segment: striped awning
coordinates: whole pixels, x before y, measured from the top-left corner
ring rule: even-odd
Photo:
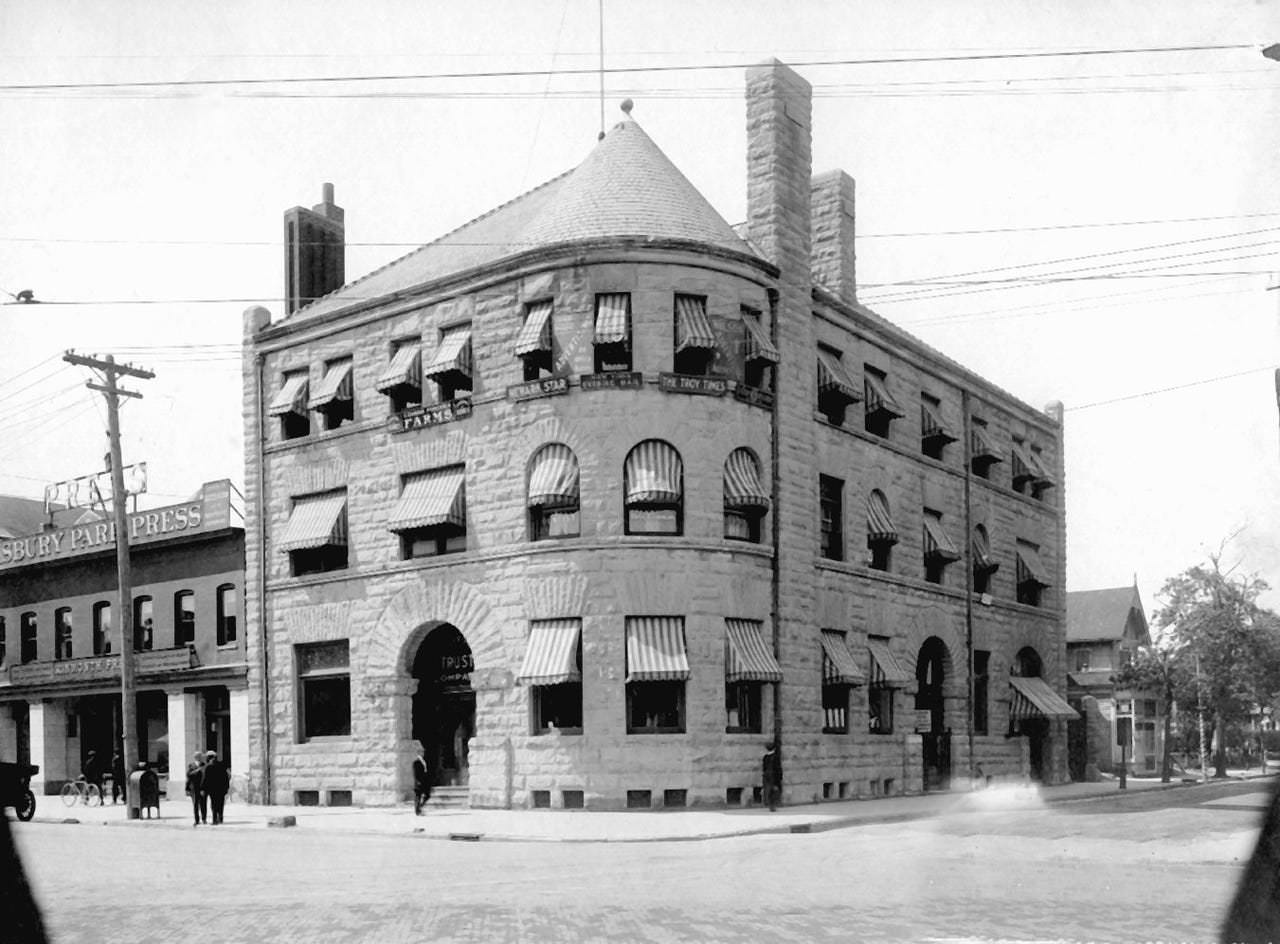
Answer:
[[[596,314],[594,344],[612,344],[628,342],[630,336],[629,325],[630,293],[612,293],[596,295]]]
[[[948,443],[957,441],[957,437],[950,434],[943,425],[936,409],[932,404],[922,403],[921,408],[921,417],[922,439],[937,440]]]
[[[295,498],[291,515],[282,535],[276,543],[278,549],[285,552],[315,548],[323,546],[345,546],[347,542],[346,511],[346,492],[336,492]]]
[[[1016,579],[1018,584],[1033,583],[1046,588],[1051,585],[1047,571],[1042,562],[1036,549],[1025,545],[1019,544],[1016,549]]]
[[[883,493],[878,490],[873,490],[867,497],[867,537],[869,542],[882,543],[897,543],[898,535],[892,520],[887,500]]]
[[[820,636],[823,655],[823,684],[835,684],[862,685],[867,679],[858,667],[852,652],[848,647],[844,633],[824,629]]]
[[[677,295],[675,301],[675,349],[677,353],[687,349],[714,350],[716,346],[716,338],[706,312],[706,302],[704,298],[692,296]]]
[[[685,645],[683,619],[679,617],[627,617],[626,622],[626,681],[680,681],[689,679],[690,672]]]
[[[913,681],[913,676],[901,664],[893,654],[887,640],[868,636],[867,645],[870,654],[871,684],[889,687],[899,687],[907,685]]]
[[[940,520],[932,515],[925,514],[923,520],[923,534],[924,556],[928,559],[948,561],[954,561],[959,559],[961,555],[958,549],[943,528]]]
[[[545,300],[528,306],[525,321],[515,341],[514,352],[517,357],[540,352],[550,352],[552,348],[552,326],[551,317],[553,306],[552,300]]]
[[[625,462],[624,473],[626,484],[626,505],[677,503],[682,496],[682,461],[675,449],[666,443],[658,440],[649,440],[641,443],[630,452]]]
[[[523,662],[515,680],[519,683],[534,685],[551,685],[581,681],[581,673],[578,662],[578,658],[581,623],[579,619],[538,620],[531,624],[529,638]]]
[[[980,459],[989,462],[1001,462],[1002,458],[992,445],[987,430],[981,426],[974,425],[971,430],[971,450],[973,459]]]
[[[1014,442],[1011,449],[1012,463],[1011,467],[1012,479],[1016,482],[1035,479],[1037,475],[1036,465],[1029,452],[1022,443]]]
[[[758,621],[726,618],[726,682],[752,681],[769,682],[782,681],[782,672],[762,633],[763,624]]]
[[[395,353],[388,365],[378,377],[375,387],[378,392],[385,393],[400,387],[421,388],[421,349],[417,341],[405,343],[396,349]]]
[[[387,526],[389,531],[398,532],[447,524],[465,528],[465,469],[461,465],[417,474],[406,477],[400,499],[391,514]]]
[[[756,317],[744,314],[742,319],[746,329],[746,342],[745,357],[746,361],[761,360],[777,364],[780,356],[776,347],[769,338],[762,325]]]
[[[450,373],[457,374],[469,379],[472,373],[472,359],[471,328],[470,325],[449,330],[443,336],[432,360],[423,370],[424,377],[437,378]]]
[[[535,455],[530,473],[528,493],[528,507],[540,506],[547,508],[577,508],[579,503],[579,466],[575,453],[567,446],[558,442],[545,446]]]
[[[352,380],[353,360],[347,359],[329,365],[323,377],[312,393],[308,405],[310,409],[321,409],[337,402],[352,400],[353,388]]]
[[[903,411],[889,391],[884,379],[867,370],[864,375],[865,410],[868,414],[879,413],[898,418],[904,415]]]
[[[771,504],[770,498],[761,482],[758,463],[752,454],[746,449],[737,449],[732,452],[726,461],[724,469],[724,507],[735,511],[767,511]]]
[[[287,375],[282,386],[269,403],[268,414],[272,416],[278,416],[294,413],[305,417],[307,413],[309,374],[306,370],[298,373]]]
[[[999,563],[994,560],[991,550],[989,537],[984,529],[977,527],[973,530],[972,543],[972,549],[975,570],[990,574],[999,569]]]
[[[1034,447],[1028,450],[1028,455],[1032,462],[1035,475],[1034,481],[1038,486],[1047,487],[1055,484],[1054,478],[1042,453]]]
[[[1068,702],[1056,693],[1042,677],[1010,677],[1012,699],[1010,710],[1010,721],[1017,721],[1031,719],[1076,719],[1078,715]]]
[[[817,353],[818,391],[820,397],[836,397],[847,403],[855,402],[861,398],[859,391],[841,363],[835,356],[820,348]]]

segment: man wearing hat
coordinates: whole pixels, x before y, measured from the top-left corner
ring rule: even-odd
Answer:
[[[194,827],[207,821],[207,808],[206,797],[203,791],[203,783],[205,754],[198,751],[194,753],[192,762],[187,766],[186,783],[186,792],[192,801],[193,807]]]
[[[203,789],[209,800],[212,823],[215,825],[223,823],[223,812],[226,795],[229,789],[229,773],[225,765],[220,762],[215,751],[207,751],[203,777]]]

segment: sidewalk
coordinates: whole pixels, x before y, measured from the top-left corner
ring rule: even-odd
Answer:
[[[1032,809],[1049,804],[1087,801],[1165,789],[1194,788],[1195,783],[1130,778],[1123,793],[1115,779],[1055,786],[995,786],[973,792],[955,792],[866,800],[845,800],[783,807],[774,813],[762,808],[635,811],[498,810],[477,809],[432,810],[415,817],[409,804],[384,808],[267,806],[228,802],[222,827],[202,826],[200,830],[268,829],[292,816],[295,829],[318,832],[379,834],[464,841],[585,842],[689,841],[768,833],[813,832],[871,824],[918,820],[951,813]],[[60,796],[39,797],[35,822],[129,825],[138,828],[192,828],[187,799],[162,802],[160,819],[128,821],[124,804],[101,807],[63,806]],[[1234,771],[1229,780],[1259,779],[1259,772]],[[1271,774],[1258,788],[1270,791]]]

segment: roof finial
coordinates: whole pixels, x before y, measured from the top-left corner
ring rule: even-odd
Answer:
[[[629,118],[634,105],[633,99],[627,98],[621,104],[621,109]]]

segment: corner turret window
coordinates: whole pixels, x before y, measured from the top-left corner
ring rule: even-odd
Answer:
[[[529,511],[530,539],[535,541],[566,537],[577,537],[580,532],[579,509],[579,469],[577,457],[569,447],[559,443],[551,443],[539,449],[534,455],[530,464],[527,505]]]
[[[763,324],[760,311],[746,306],[741,307],[741,318],[743,327],[744,375],[744,386],[772,394],[774,386],[774,375],[779,358],[779,354]]]
[[[674,306],[674,344],[673,371],[680,374],[702,376],[710,374],[717,348],[715,334],[707,315],[707,299],[703,296],[676,294]]]
[[[439,402],[449,402],[471,393],[474,388],[474,378],[472,339],[472,327],[469,323],[451,327],[442,332],[438,346],[430,362],[423,370],[424,376],[436,383]]]
[[[679,453],[668,443],[658,440],[646,440],[632,449],[624,462],[625,518],[625,533],[679,535],[683,533],[683,464]]]
[[[609,293],[595,295],[595,324],[594,331],[595,373],[616,372],[629,372],[633,368],[631,334],[631,297],[629,293]]]
[[[552,320],[553,304],[551,300],[543,300],[525,306],[524,322],[514,344],[514,353],[522,361],[524,381],[538,380],[552,375],[554,366],[554,334]]]
[[[726,460],[723,479],[724,499],[724,533],[726,538],[760,544],[762,537],[762,522],[770,507],[771,501],[762,482],[759,462],[750,449],[741,448],[733,451]]]

